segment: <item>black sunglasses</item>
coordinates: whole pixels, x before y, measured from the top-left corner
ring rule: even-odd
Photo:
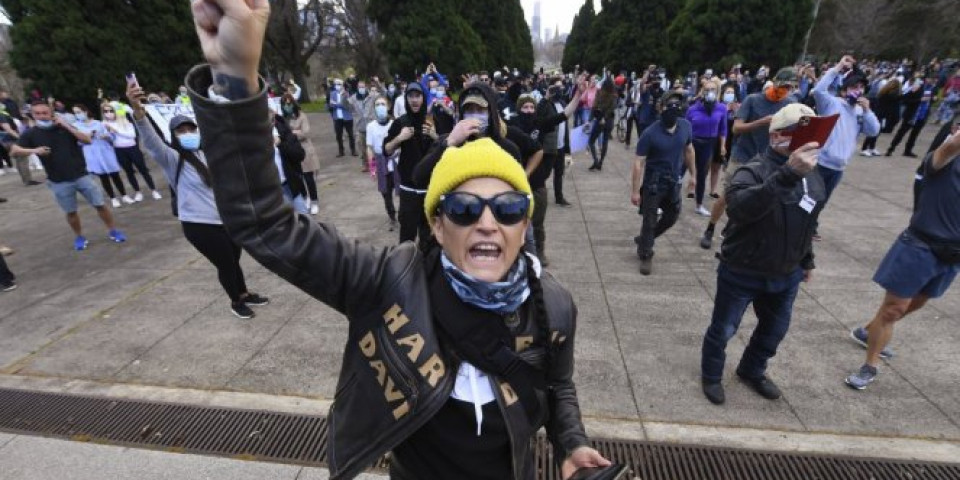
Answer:
[[[452,192],[441,196],[438,211],[447,217],[454,223],[461,226],[469,226],[475,224],[481,217],[485,207],[489,207],[495,219],[502,225],[514,225],[522,221],[527,215],[530,206],[531,196],[518,191],[508,191],[493,196],[487,199],[471,193],[463,192]]]

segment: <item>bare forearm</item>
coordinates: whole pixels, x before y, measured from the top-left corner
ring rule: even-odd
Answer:
[[[931,163],[931,167],[933,171],[938,171],[947,166],[950,162],[955,161],[958,156],[960,156],[960,145],[955,142],[950,142],[942,145],[934,151]]]
[[[211,69],[213,80],[212,90],[216,94],[231,100],[237,100],[247,98],[255,94],[258,89],[258,79],[256,71],[240,73],[227,71],[213,66]]]
[[[574,115],[579,104],[581,97],[581,92],[578,90],[574,96],[568,104],[564,110],[564,114],[569,118]]]
[[[525,172],[528,179],[532,174],[539,166],[542,162],[543,150],[540,150],[532,155],[525,168]]]
[[[632,174],[632,191],[635,192],[639,191],[640,187],[642,186],[644,174],[645,166],[645,157],[640,156],[635,159],[634,166]]]

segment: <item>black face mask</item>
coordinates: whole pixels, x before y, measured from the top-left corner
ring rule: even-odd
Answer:
[[[512,123],[518,128],[522,130],[525,133],[530,134],[536,127],[536,115],[529,113],[523,113],[521,112],[514,118]]]
[[[676,107],[668,107],[664,109],[661,115],[661,122],[665,128],[670,129],[677,125],[677,121],[680,116],[681,112],[680,108]]]

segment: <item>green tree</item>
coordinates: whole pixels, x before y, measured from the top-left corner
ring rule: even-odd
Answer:
[[[427,64],[434,61],[440,71],[453,79],[462,73],[482,68],[486,53],[484,42],[476,32],[459,14],[459,3],[440,0],[409,0],[401,1],[371,0],[368,11],[383,33],[381,48],[389,60],[391,71],[411,79],[415,72],[423,72]]]
[[[523,71],[531,71],[533,67],[533,49],[527,24],[519,0],[473,0],[464,2],[459,13],[482,40],[486,54],[481,63],[487,68],[516,67]]]
[[[584,4],[574,18],[571,30],[565,46],[561,66],[564,71],[573,71],[576,65],[594,71],[602,63],[586,56],[592,37],[592,25],[596,17],[596,13],[593,4],[593,0],[585,0]]]
[[[726,69],[733,60],[734,55],[740,56],[750,65],[767,64],[775,67],[793,64],[801,52],[804,35],[812,20],[813,0],[780,0],[773,8],[768,0],[688,0],[666,31],[671,38],[672,66],[684,71],[689,68],[702,68],[706,66],[716,66]]]
[[[269,20],[264,42],[264,64],[275,74],[290,73],[298,85],[306,85],[309,73],[308,60],[315,53],[326,36],[327,19],[331,18],[333,5],[328,2],[322,2],[318,0],[310,0],[301,7],[299,0],[272,0]],[[301,93],[300,102],[306,103],[310,101],[308,89],[304,88]]]
[[[622,69],[640,73],[643,68],[652,63],[658,64],[667,60],[670,45],[669,36],[665,30],[680,8],[680,2],[656,0],[601,0],[601,10],[596,16],[590,28],[590,42],[586,50],[586,57],[596,62],[594,68],[605,66],[616,72]]]
[[[10,53],[11,62],[18,73],[32,87],[68,102],[83,102],[95,109],[97,87],[122,96],[125,89],[124,73],[134,71],[143,87],[152,91],[174,91],[181,83],[189,68],[202,60],[189,6],[186,2],[171,2],[167,0],[142,0],[122,2],[102,0],[4,0],[0,3],[12,22],[11,33],[13,47]]]

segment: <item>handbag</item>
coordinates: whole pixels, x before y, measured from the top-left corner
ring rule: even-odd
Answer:
[[[955,265],[960,264],[960,243],[950,243],[938,241],[925,234],[914,229],[909,229],[910,233],[927,245],[932,253],[939,261],[949,265]]]

